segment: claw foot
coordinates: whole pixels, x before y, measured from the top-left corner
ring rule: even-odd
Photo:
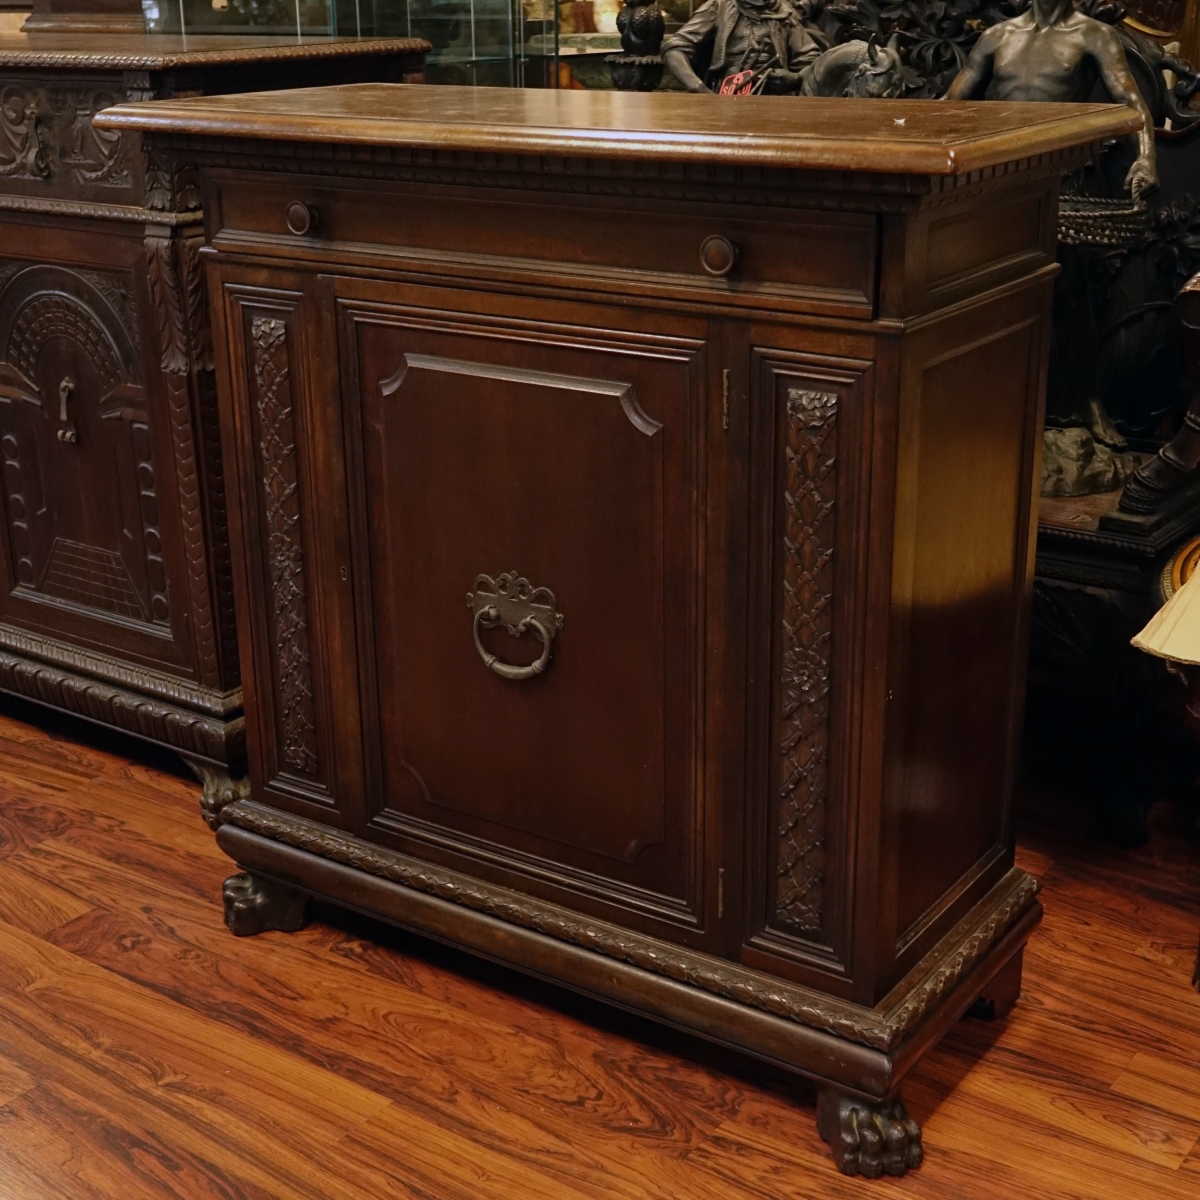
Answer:
[[[250,936],[269,930],[291,932],[301,929],[306,924],[309,898],[307,894],[275,881],[245,873],[228,877],[223,886],[224,917],[227,927],[237,936]]]
[[[822,1088],[818,1096],[817,1125],[819,1134],[831,1147],[836,1166],[843,1174],[877,1178],[885,1174],[899,1176],[921,1164],[923,1157],[920,1127],[908,1114],[899,1095],[890,1100],[876,1103],[855,1099],[828,1088]]]

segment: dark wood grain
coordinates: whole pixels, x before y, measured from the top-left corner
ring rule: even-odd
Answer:
[[[1005,163],[1018,155],[1052,153],[1085,142],[1127,134],[1139,127],[1136,115],[1118,105],[1054,105],[989,102],[946,104],[934,101],[905,101],[881,105],[869,100],[800,99],[782,106],[771,98],[715,98],[700,105],[683,93],[483,89],[442,86],[428,96],[366,85],[331,92],[305,89],[258,97],[226,97],[199,105],[183,99],[142,111],[121,107],[106,112],[98,124],[107,129],[132,128],[299,141],[326,140],[452,150],[482,150],[624,158],[646,157],[820,170],[898,171],[952,176]],[[748,117],[757,136],[747,138]]]
[[[0,1188],[21,1199],[292,1200],[297,1197],[588,1200],[665,1200],[703,1194],[742,1200],[834,1200],[875,1194],[878,1185],[829,1176],[826,1150],[797,1114],[813,1100],[772,1075],[672,1034],[358,918],[324,916],[301,934],[232,940],[220,923],[219,886],[226,871],[181,779],[0,717],[0,811],[22,813],[39,840],[0,863]],[[1158,809],[1149,847],[1127,855],[1045,827],[1024,839],[1017,858],[1042,879],[1048,916],[1026,951],[1026,996],[1005,1022],[963,1022],[924,1061],[911,1079],[909,1105],[940,1152],[897,1188],[920,1199],[1191,1200],[1200,1181],[1200,1000],[1188,985],[1197,914],[1193,885],[1200,853]],[[49,885],[86,911],[38,935],[11,925],[29,885]],[[74,785],[40,788],[36,817],[21,803],[26,773]]]

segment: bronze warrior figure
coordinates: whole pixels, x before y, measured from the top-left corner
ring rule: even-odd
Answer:
[[[664,40],[661,51],[665,65],[687,90],[694,93],[716,92],[726,78],[748,70],[766,76],[764,91],[776,94],[797,92],[801,84],[801,74],[826,46],[804,24],[802,18],[790,0],[707,0],[679,30]]]
[[[992,26],[984,32],[944,97],[953,100],[981,99],[1013,101],[1087,102],[1098,76],[1113,101],[1136,107],[1143,119],[1138,155],[1124,181],[1136,197],[1157,185],[1153,119],[1130,72],[1119,35],[1112,27],[1075,11],[1071,0],[1034,0],[1029,10],[1015,18]]]

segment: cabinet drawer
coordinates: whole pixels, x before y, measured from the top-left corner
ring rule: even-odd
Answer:
[[[352,193],[305,179],[241,175],[217,178],[208,201],[216,246],[232,248],[252,242],[299,259],[457,275],[475,282],[490,280],[609,293],[623,299],[658,298],[690,303],[735,303],[766,310],[819,313],[869,319],[874,315],[877,217],[867,213],[669,204],[599,195],[584,199],[495,189],[361,183]]]

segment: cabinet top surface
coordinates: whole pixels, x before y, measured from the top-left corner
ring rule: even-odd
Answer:
[[[0,67],[141,70],[159,70],[183,67],[306,60],[320,58],[428,51],[429,44],[418,38],[357,38],[200,35],[54,33],[0,33]]]
[[[1136,111],[1120,105],[698,96],[682,93],[634,93],[387,84],[354,85],[160,101],[110,108],[94,120],[98,126],[197,135],[256,138],[323,144],[729,163],[748,166],[952,176],[1130,133],[1141,125]]]

